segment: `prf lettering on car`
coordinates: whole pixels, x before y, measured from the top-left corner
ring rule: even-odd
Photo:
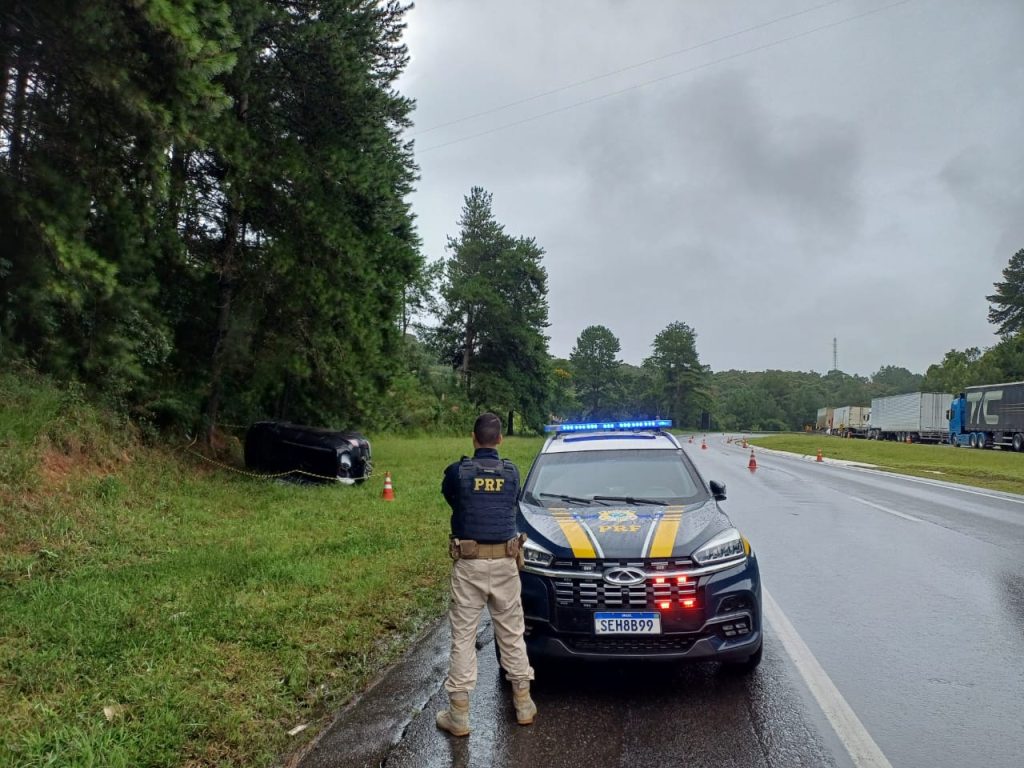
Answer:
[[[505,481],[503,478],[474,478],[473,492],[501,492]]]

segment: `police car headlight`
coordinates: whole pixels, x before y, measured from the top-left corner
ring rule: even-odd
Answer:
[[[692,558],[700,565],[709,565],[744,558],[748,555],[747,545],[738,530],[731,528],[716,535],[700,547],[693,553]]]
[[[523,551],[524,563],[528,565],[532,565],[544,567],[550,565],[554,559],[553,554],[531,540],[526,540]]]

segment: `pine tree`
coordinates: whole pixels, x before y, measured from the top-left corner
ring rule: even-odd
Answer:
[[[10,0],[0,6],[0,60],[5,84],[0,90],[0,224],[5,239],[0,261],[0,349],[17,349],[60,377],[79,377],[131,403],[143,413],[190,419],[203,408],[210,429],[228,412],[235,422],[276,413],[311,420],[369,424],[382,412],[401,346],[402,294],[423,266],[407,200],[416,174],[411,145],[402,139],[413,105],[393,88],[409,56],[401,42],[406,7],[395,0],[190,0],[186,3],[153,2]]]
[[[402,298],[406,285],[417,275],[422,263],[407,201],[415,174],[410,148],[400,137],[413,104],[393,91],[393,83],[408,60],[400,40],[405,8],[397,3],[331,1],[307,4],[234,0],[233,23],[241,40],[237,65],[223,80],[235,103],[206,146],[190,153],[185,163],[192,208],[186,215],[190,254],[178,282],[179,352],[175,367],[183,389],[205,396],[205,420],[209,431],[224,415],[235,421],[270,415],[324,424],[371,425],[383,409],[388,383],[400,357]]]
[[[656,389],[662,412],[668,415],[680,426],[697,425],[701,410],[709,408],[709,401],[706,391],[709,369],[700,363],[696,348],[696,332],[684,322],[674,322],[658,333],[653,342],[653,353],[645,362],[645,367],[649,367],[656,375]]]
[[[1024,330],[1024,249],[1020,249],[1012,256],[1007,266],[1003,271],[1003,281],[995,283],[996,292],[986,297],[991,304],[988,314],[989,322],[998,326],[998,333],[1006,338]]]
[[[436,341],[443,358],[461,373],[469,401],[500,413],[517,411],[536,429],[547,415],[549,367],[545,329],[548,324],[547,275],[542,263],[544,251],[532,238],[511,238],[493,216],[491,194],[476,186],[465,199],[457,237],[449,239],[448,248],[452,255],[445,263],[445,271],[441,286],[442,315]]]
[[[594,325],[584,329],[580,334],[570,356],[577,397],[583,408],[582,418],[611,418],[615,416],[623,398],[621,374],[621,361],[617,358],[621,348],[619,339],[606,326]]]
[[[13,71],[13,93],[3,90],[0,153],[0,228],[4,232],[8,263],[0,290],[0,331],[38,365],[63,377],[78,377],[97,384],[112,395],[133,397],[170,350],[170,331],[155,304],[160,287],[152,269],[165,243],[175,237],[173,222],[166,217],[168,185],[166,151],[227,105],[226,97],[214,78],[231,66],[233,41],[223,0],[197,0],[188,4],[124,3],[107,0],[64,2],[24,0],[5,4],[0,22],[0,52],[6,80]]]

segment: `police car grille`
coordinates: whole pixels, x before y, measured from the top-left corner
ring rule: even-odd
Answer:
[[[551,567],[560,570],[567,570],[578,571],[582,573],[600,573],[609,567],[624,566],[637,567],[652,571],[674,570],[684,568],[693,568],[697,566],[691,558],[683,557],[663,560],[636,561],[623,559],[578,560],[572,559],[554,561]]]
[[[572,650],[583,652],[619,653],[652,652],[656,651],[665,652],[685,652],[692,647],[697,638],[692,636],[653,636],[607,637],[596,636],[567,639],[566,642]]]
[[[659,601],[669,600],[676,604],[683,598],[696,596],[698,582],[694,579],[682,584],[667,577],[663,583],[659,583],[653,578],[649,578],[645,583],[629,586],[612,585],[597,579],[560,579],[553,582],[557,604],[562,606],[598,609],[637,608],[655,607]]]

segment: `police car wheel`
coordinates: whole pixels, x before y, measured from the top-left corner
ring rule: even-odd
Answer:
[[[763,653],[763,640],[755,652],[746,659],[741,661],[733,661],[723,662],[723,670],[733,674],[747,674],[753,672],[761,662]]]

